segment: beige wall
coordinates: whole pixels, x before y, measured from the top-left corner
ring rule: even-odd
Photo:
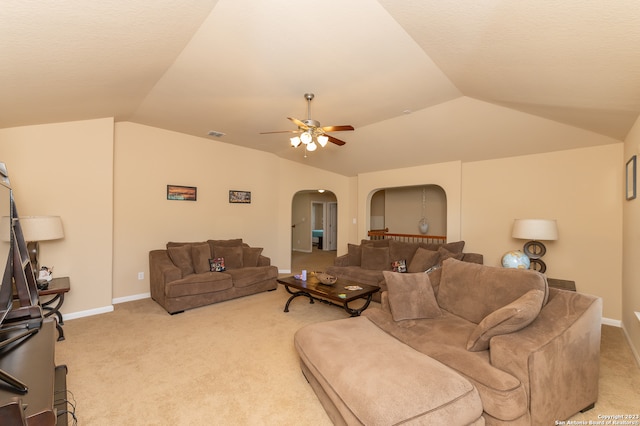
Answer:
[[[54,276],[70,276],[71,290],[65,298],[63,312],[77,312],[96,313],[111,309],[113,232],[113,119],[104,119],[14,128],[0,129],[0,160],[7,165],[20,216],[37,215],[61,215],[65,235],[64,239],[40,243],[40,264],[54,267]]]
[[[525,241],[511,238],[513,220],[517,218],[557,219],[560,239],[546,242],[547,252],[543,259],[547,265],[547,275],[554,278],[574,280],[579,291],[594,294],[604,299],[603,317],[615,320],[621,320],[622,196],[622,144],[618,144],[543,154],[467,163],[462,166],[462,234],[467,243],[467,250],[484,254],[485,264],[499,266],[502,255],[508,250],[521,249]]]
[[[629,201],[623,201],[624,233],[623,239],[622,300],[622,319],[625,332],[632,345],[636,359],[640,365],[640,318],[636,317],[636,312],[640,312],[640,263],[638,259],[640,259],[640,191],[638,191],[636,199]],[[640,152],[640,118],[629,134],[624,145],[624,158],[619,162],[619,167],[623,168],[626,162],[634,155],[638,156]],[[637,173],[640,172],[640,163],[638,165]],[[624,192],[620,191],[620,198]]]
[[[625,145],[608,145],[568,151],[470,163],[453,162],[377,172],[349,178],[237,146],[129,123],[113,124],[112,118],[0,130],[0,160],[7,163],[21,215],[60,214],[65,227],[65,239],[41,244],[41,263],[54,265],[56,276],[69,275],[73,284],[62,311],[66,313],[98,312],[110,307],[112,301],[148,293],[148,250],[163,247],[168,240],[195,240],[242,236],[250,245],[262,246],[282,272],[290,270],[292,201],[297,192],[322,187],[334,193],[338,203],[338,255],[346,253],[347,244],[367,237],[370,194],[381,188],[434,184],[443,187],[447,196],[447,232],[450,240],[466,239],[468,251],[484,253],[487,264],[497,264],[505,250],[521,247],[523,241],[510,239],[512,219],[519,217],[552,217],[559,220],[560,240],[548,243],[547,261],[550,276],[575,280],[580,290],[604,297],[604,317],[623,321],[637,348],[640,332],[632,311],[640,309],[637,268],[634,263],[640,250],[638,200],[622,203],[624,159],[639,149],[640,131],[637,124]],[[198,186],[198,202],[166,201],[166,184]],[[250,190],[253,198],[251,205],[229,205],[228,189]],[[145,280],[137,280],[137,272],[145,272]],[[540,180],[536,187],[529,186],[532,179]],[[625,229],[623,242],[622,221],[624,209]]]

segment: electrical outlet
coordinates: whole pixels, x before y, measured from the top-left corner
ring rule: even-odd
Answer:
[[[144,280],[144,272],[138,272],[138,280]]]

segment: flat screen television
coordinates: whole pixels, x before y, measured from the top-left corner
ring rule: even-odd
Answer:
[[[12,195],[6,168],[4,163],[0,163],[0,269],[2,280],[0,284],[0,326],[12,305],[13,291],[12,287],[13,265],[13,231],[12,222],[13,220]]]

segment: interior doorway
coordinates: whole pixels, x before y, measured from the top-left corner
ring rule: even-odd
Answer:
[[[338,231],[337,220],[337,213],[338,205],[336,195],[329,191],[304,190],[296,193],[292,200],[292,214],[291,237],[292,261],[300,258],[300,255],[305,254],[304,263],[309,264],[314,262],[306,254],[311,255],[316,254],[323,259],[323,263],[332,262],[337,250],[337,235]]]

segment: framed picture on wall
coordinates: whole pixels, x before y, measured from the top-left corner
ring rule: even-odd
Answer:
[[[626,164],[626,200],[631,200],[636,198],[636,165],[637,159],[636,155],[633,155]]]
[[[250,191],[246,191],[230,190],[229,193],[229,203],[244,203],[246,204],[251,203],[251,193]]]
[[[197,187],[184,186],[174,185],[167,185],[167,200],[197,201]]]

